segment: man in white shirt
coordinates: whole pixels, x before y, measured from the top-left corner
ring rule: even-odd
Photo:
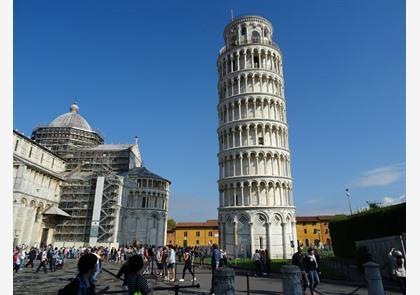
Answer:
[[[168,265],[168,274],[169,280],[174,282],[175,281],[176,271],[175,265],[176,259],[175,250],[174,250],[172,245],[169,245]],[[171,276],[171,272],[172,274],[172,279]]]
[[[47,260],[47,252],[46,248],[40,250],[41,252],[41,260],[39,265],[36,271],[37,272],[39,272],[40,268],[43,267],[44,272],[47,273],[47,266],[46,268]]]

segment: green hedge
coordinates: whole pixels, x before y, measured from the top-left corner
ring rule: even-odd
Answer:
[[[333,249],[336,256],[346,258],[355,258],[355,241],[379,238],[387,236],[400,235],[406,231],[406,203],[395,205],[366,211],[349,216],[342,215],[337,217],[330,221],[329,226]]]

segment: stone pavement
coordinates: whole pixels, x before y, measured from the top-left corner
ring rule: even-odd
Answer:
[[[35,269],[25,269],[17,274],[13,274],[13,284],[14,290],[13,294],[57,294],[58,290],[66,285],[76,275],[77,263],[76,259],[68,259],[65,263],[64,270],[59,270],[54,273],[49,272],[46,274],[41,271],[38,273],[34,273]],[[259,294],[263,295],[276,294],[282,294],[282,281],[278,274],[273,275],[275,276],[258,278],[253,276],[249,276],[250,294]],[[355,286],[350,286],[343,284],[321,282],[320,286],[317,288],[320,294],[331,295],[367,295],[367,289],[363,287],[359,289]],[[208,267],[202,268],[196,267],[197,282],[201,285],[199,289],[195,288],[181,289],[179,294],[204,295],[209,293],[211,282],[211,272]],[[121,281],[106,272],[102,272],[99,276],[97,285],[99,290],[108,284],[110,287],[110,291],[122,290],[121,285]],[[187,272],[184,282],[168,282],[152,276],[148,276],[148,281],[152,288],[161,287],[175,286],[175,284],[184,285],[191,285],[191,275]],[[246,289],[246,273],[242,271],[236,270],[235,283],[236,294],[247,294]],[[102,267],[116,274],[121,264],[109,263],[104,263]],[[153,294],[160,295],[172,295],[175,291],[160,291],[156,290]],[[182,265],[177,265],[177,279],[181,278],[182,274]],[[386,291],[386,295],[394,295],[402,293]],[[38,266],[39,261],[36,261],[34,266]],[[308,289],[306,294],[310,294]]]

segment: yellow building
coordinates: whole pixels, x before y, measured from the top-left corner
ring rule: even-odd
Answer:
[[[168,233],[175,242],[173,245],[185,247],[202,246],[207,246],[214,243],[219,243],[219,235],[218,220],[208,220],[205,222],[180,222],[176,224],[176,228],[174,230],[174,236],[172,233]],[[167,240],[169,244],[170,240]]]
[[[297,236],[299,245],[306,247],[331,246],[331,239],[328,226],[329,222],[334,216],[302,216],[300,217],[296,217],[296,224]]]
[[[166,240],[168,245],[173,244],[171,245],[175,245],[175,230],[167,230],[167,238]]]

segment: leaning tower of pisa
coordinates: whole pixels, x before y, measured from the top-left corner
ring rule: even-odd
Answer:
[[[250,15],[236,18],[226,26],[223,34],[225,45],[220,51],[217,62],[218,72],[218,90],[219,98],[218,109],[219,125],[218,129],[219,149],[218,157],[219,165],[219,207],[220,245],[231,257],[249,257],[257,250],[268,250],[270,258],[290,258],[297,244],[295,220],[295,208],[293,204],[290,162],[290,152],[288,142],[288,127],[286,117],[286,106],[282,65],[282,57],[279,47],[272,41],[273,31],[272,25],[266,18]]]

